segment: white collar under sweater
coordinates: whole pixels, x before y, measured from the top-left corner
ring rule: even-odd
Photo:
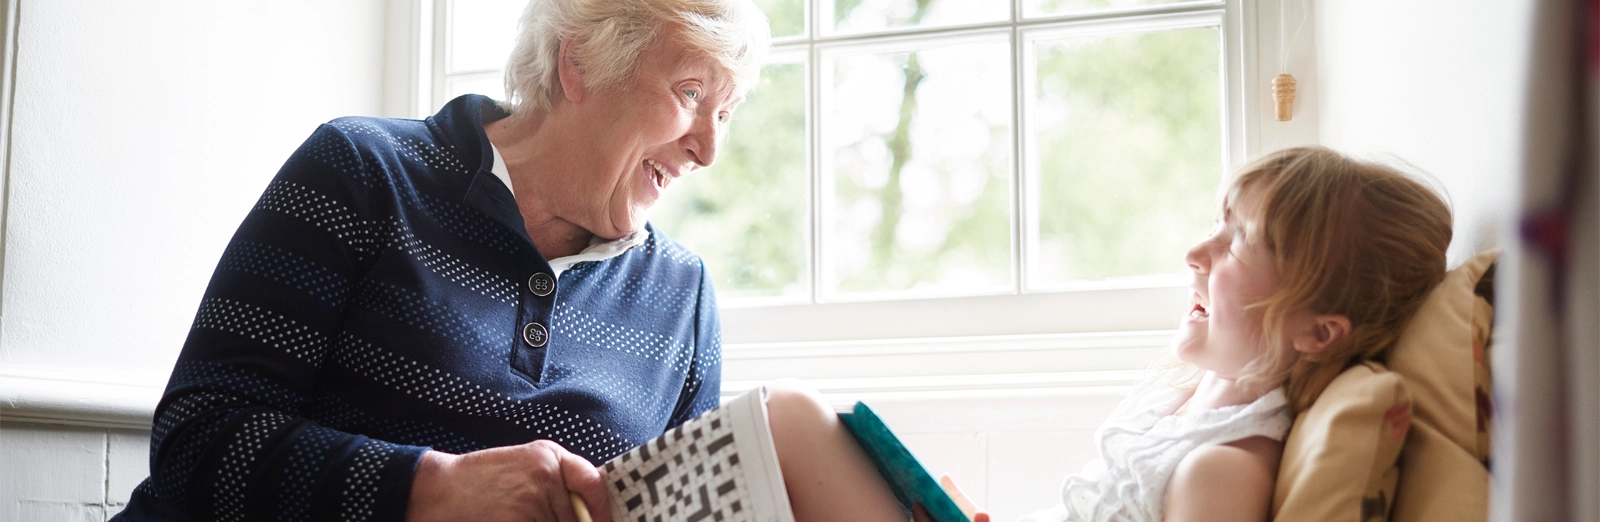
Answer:
[[[649,237],[649,231],[642,228],[617,240],[606,240],[596,235],[591,237],[589,246],[577,254],[548,260],[554,277],[559,278],[562,273],[577,263],[588,261],[598,261],[615,257],[645,242]],[[491,142],[491,148],[493,155],[493,164],[491,172],[515,194],[508,170],[498,149]]]

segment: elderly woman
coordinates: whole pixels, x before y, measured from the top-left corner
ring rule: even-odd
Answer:
[[[720,329],[711,284],[699,259],[646,224],[647,212],[675,180],[712,163],[731,114],[752,82],[767,42],[765,18],[745,0],[533,0],[521,19],[520,36],[506,74],[509,102],[463,95],[424,121],[344,117],[322,126],[290,157],[238,230],[219,262],[154,419],[149,477],[116,520],[574,520],[568,492],[581,494],[603,520],[608,502],[593,464],[609,459],[718,404],[720,381]]]

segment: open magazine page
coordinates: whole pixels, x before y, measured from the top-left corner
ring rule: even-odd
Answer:
[[[601,470],[610,489],[613,517],[618,521],[792,522],[793,518],[768,425],[763,388],[756,388],[604,464]]]

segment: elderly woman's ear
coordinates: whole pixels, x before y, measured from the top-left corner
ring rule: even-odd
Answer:
[[[574,61],[571,53],[572,43],[572,37],[567,37],[560,40],[559,49],[558,74],[564,97],[569,101],[575,103],[581,102],[585,93],[585,84],[580,69]]]

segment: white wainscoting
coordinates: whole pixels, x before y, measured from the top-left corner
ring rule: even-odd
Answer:
[[[1154,331],[1113,334],[1068,334],[806,343],[733,344],[725,347],[724,396],[732,396],[776,378],[803,378],[842,408],[862,399],[872,405],[933,473],[950,473],[974,499],[1002,521],[1057,503],[1059,481],[1094,457],[1093,431],[1125,394],[1150,361],[1160,354],[1171,332]],[[0,371],[0,522],[103,521],[123,508],[134,486],[148,474],[148,428],[162,383],[115,380],[114,376],[11,368]]]
[[[108,429],[84,426],[11,421],[0,419],[0,520],[20,522],[101,522],[120,511],[126,504],[133,488],[148,475],[149,430]]]
[[[1060,481],[1096,456],[1093,433],[1154,360],[1165,352],[1171,330],[1094,334],[1054,334],[827,342],[729,344],[724,352],[725,399],[775,378],[801,378],[817,388],[840,410],[864,400],[876,410],[933,474],[950,473],[968,494],[998,521],[1013,521],[1026,513],[1058,503]]]

